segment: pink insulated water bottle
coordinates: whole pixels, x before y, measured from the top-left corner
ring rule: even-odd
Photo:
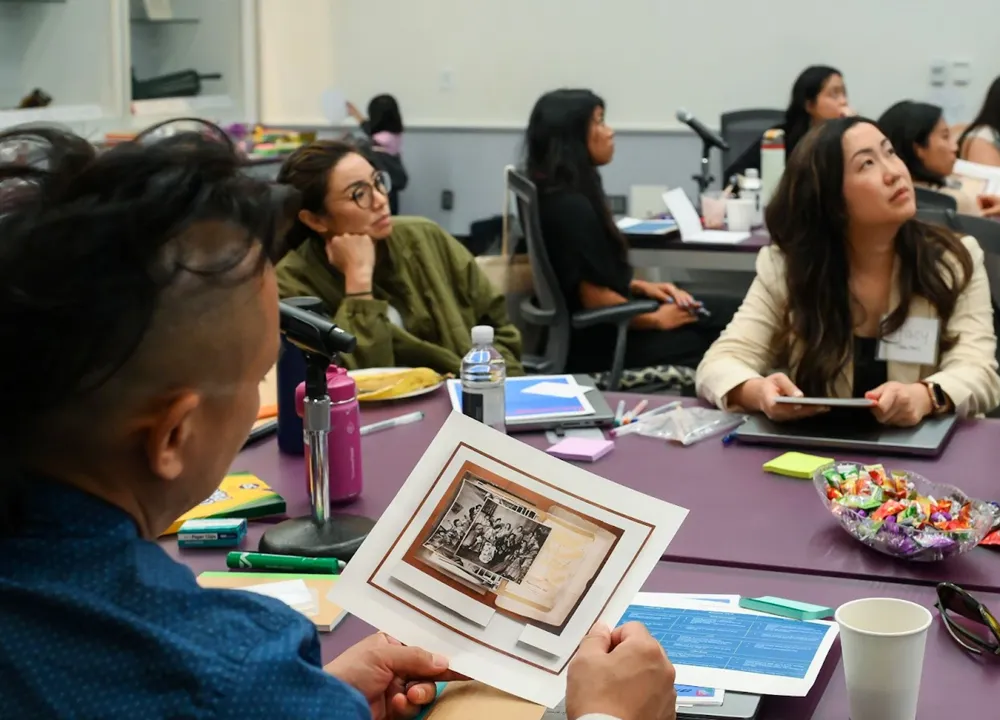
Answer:
[[[327,387],[331,402],[330,417],[330,428],[328,437],[329,479],[328,495],[330,503],[343,503],[355,499],[361,494],[363,486],[359,411],[355,381],[349,376],[344,368],[332,366],[327,369]],[[305,382],[296,388],[295,403],[299,416],[304,416]],[[309,487],[309,464],[310,450],[306,436],[305,456],[306,460],[306,482]]]

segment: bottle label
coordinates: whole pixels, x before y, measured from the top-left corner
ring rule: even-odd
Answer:
[[[485,422],[485,397],[481,394],[466,392],[462,392],[462,410],[463,414],[479,422]]]

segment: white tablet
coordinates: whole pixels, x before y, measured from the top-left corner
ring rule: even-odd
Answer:
[[[845,408],[870,408],[878,405],[875,401],[864,398],[831,398],[809,397],[792,397],[782,396],[775,399],[775,403],[809,406],[819,406]]]

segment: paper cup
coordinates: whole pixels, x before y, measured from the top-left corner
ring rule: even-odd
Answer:
[[[915,720],[927,632],[933,616],[926,608],[908,601],[890,598],[866,598],[847,603],[836,609],[835,618],[839,625],[851,720]]]
[[[728,199],[726,202],[726,219],[729,230],[737,232],[750,232],[756,212],[756,204],[754,200],[748,199]]]

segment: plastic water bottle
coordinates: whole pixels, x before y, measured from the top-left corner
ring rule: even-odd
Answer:
[[[461,367],[462,413],[501,432],[506,433],[505,418],[505,391],[506,369],[503,357],[492,344],[494,339],[494,328],[487,326],[475,326],[471,333],[473,346],[463,359]]]
[[[778,185],[785,168],[785,137],[784,130],[779,128],[769,129],[764,133],[761,146],[761,178],[762,182],[761,195],[762,206],[766,208]]]
[[[761,201],[761,194],[762,186],[759,171],[754,168],[748,168],[745,173],[741,178],[739,186],[739,197],[742,199],[747,199],[754,202],[754,209],[753,218],[751,224],[752,227],[759,227],[763,225],[763,205]]]

